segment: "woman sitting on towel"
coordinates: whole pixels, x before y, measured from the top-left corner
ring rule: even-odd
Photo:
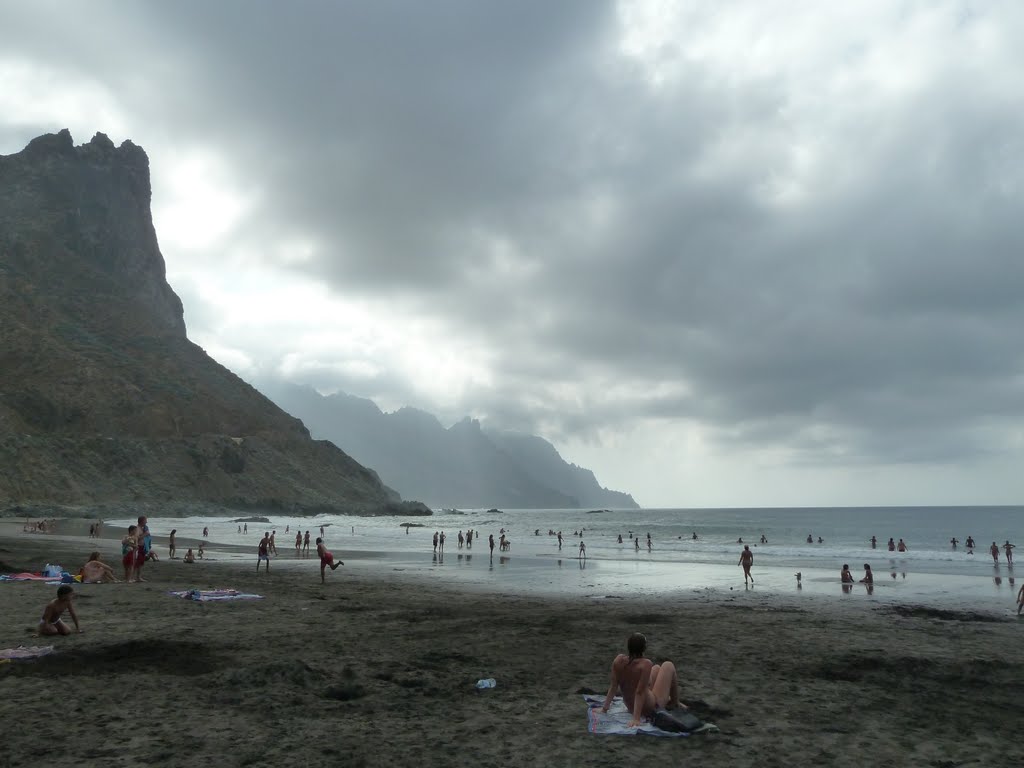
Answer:
[[[657,709],[684,707],[679,701],[677,673],[673,663],[667,660],[658,666],[644,656],[646,648],[646,636],[635,632],[627,641],[628,656],[620,654],[614,659],[611,670],[611,680],[602,711],[607,712],[615,695],[620,694],[632,717],[627,727],[638,727],[643,719],[649,719]]]
[[[82,583],[118,582],[113,570],[110,566],[102,562],[98,551],[93,551],[90,556],[89,561],[84,564],[80,571],[81,579]]]

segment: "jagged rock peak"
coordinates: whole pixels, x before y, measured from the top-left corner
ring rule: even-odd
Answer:
[[[92,279],[103,274],[109,299],[130,300],[147,306],[146,318],[174,335],[186,336],[181,301],[166,282],[166,266],[158,245],[150,208],[152,195],[148,157],[142,148],[127,140],[117,148],[108,136],[99,132],[87,143],[76,147],[68,129],[34,138],[22,152],[0,157],[0,247],[9,248],[10,258],[27,258],[26,254],[35,253],[23,266],[23,274],[54,290],[74,291],[76,285],[98,287]],[[61,274],[60,286],[47,273]]]

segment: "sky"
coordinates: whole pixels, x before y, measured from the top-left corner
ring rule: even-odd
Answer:
[[[786,0],[489,2],[480,0],[330,2],[251,0],[0,2],[0,155],[19,151],[32,137],[68,127],[79,144],[98,132],[143,146],[151,160],[154,219],[171,286],[182,297],[189,337],[248,381],[271,376],[373,399],[384,410],[413,405],[452,423],[464,417],[544,436],[569,460],[648,507],[1020,504],[1024,447],[1024,270],[1020,241],[1024,176],[1024,3],[1005,1]]]

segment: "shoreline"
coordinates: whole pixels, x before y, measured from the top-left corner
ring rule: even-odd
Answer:
[[[1024,761],[1017,736],[1024,667],[1017,651],[1024,621],[907,605],[846,604],[827,600],[794,601],[757,593],[588,599],[539,597],[476,591],[448,583],[410,582],[389,571],[341,567],[321,585],[315,558],[302,567],[274,568],[268,576],[228,560],[189,565],[162,561],[145,565],[143,584],[78,585],[78,610],[85,634],[44,640],[29,634],[55,589],[42,583],[0,583],[0,647],[53,643],[58,652],[44,659],[0,665],[4,700],[34,727],[11,730],[7,748],[13,765],[38,765],[67,754],[108,765],[191,766],[199,754],[221,765],[270,765],[293,759],[308,765],[387,765],[415,756],[416,764],[465,766],[590,765],[609,768],[644,759],[692,761],[708,767],[746,765],[754,754],[768,766],[910,766],[973,763],[1012,767]],[[679,740],[589,735],[581,692],[605,693],[610,662],[633,630],[647,633],[651,658],[672,658],[680,670],[681,699],[722,733]],[[85,536],[15,533],[0,524],[0,561],[14,566],[56,560],[77,567],[96,542]],[[232,588],[265,596],[262,600],[206,604],[171,598],[166,592],[190,588]],[[129,740],[110,739],[108,728],[132,730],[146,726]],[[491,676],[497,688],[480,693],[474,682]],[[53,708],[75,712],[71,718],[52,717]],[[124,691],[133,691],[131,708],[124,710]],[[107,552],[115,540],[99,540]]]

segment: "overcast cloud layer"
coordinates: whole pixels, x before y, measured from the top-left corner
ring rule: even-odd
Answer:
[[[16,152],[35,135],[69,127],[79,143],[98,131],[143,145],[151,157],[156,224],[172,285],[184,300],[190,337],[246,378],[271,375],[372,398],[385,408],[414,404],[450,421],[467,414],[550,438],[568,460],[593,468],[602,484],[628,491],[647,506],[905,503],[1019,503],[1024,442],[1024,261],[1019,253],[1024,185],[1024,5],[1016,2],[569,2],[293,3],[263,2],[17,3],[0,0],[0,154]]]

